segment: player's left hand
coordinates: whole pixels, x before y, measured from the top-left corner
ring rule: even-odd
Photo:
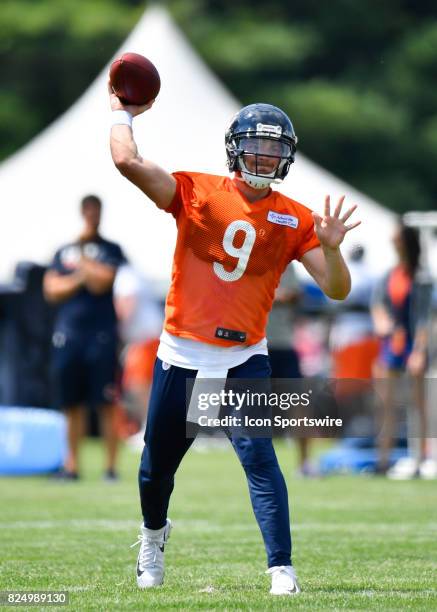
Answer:
[[[330,209],[330,195],[325,196],[325,208],[323,217],[313,211],[312,215],[314,220],[316,234],[319,239],[322,246],[332,249],[337,249],[342,242],[346,233],[361,224],[360,220],[348,225],[345,224],[358,206],[354,205],[350,208],[340,217],[340,215],[345,196],[340,197],[332,217]]]

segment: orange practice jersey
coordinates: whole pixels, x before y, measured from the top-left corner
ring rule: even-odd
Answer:
[[[178,233],[172,272],[172,281],[166,304],[165,330],[176,336],[223,346],[237,345],[241,343],[252,345],[264,338],[267,319],[280,278],[287,264],[294,259],[299,259],[308,251],[320,245],[315,233],[311,211],[301,204],[273,190],[265,199],[250,203],[239,191],[230,178],[193,172],[178,172],[173,174],[177,181],[177,191],[168,211],[176,218]]]

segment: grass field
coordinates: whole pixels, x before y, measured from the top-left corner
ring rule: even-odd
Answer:
[[[285,444],[278,445],[278,453],[288,484],[292,512],[294,559],[303,590],[298,597],[273,597],[268,594],[269,577],[264,575],[265,561],[260,535],[252,514],[243,473],[232,451],[216,450],[207,453],[189,452],[178,475],[170,513],[175,525],[166,553],[167,572],[165,586],[141,593],[135,585],[135,563],[138,549],[129,549],[138,534],[139,516],[136,482],[138,455],[124,449],[121,463],[122,481],[112,485],[101,481],[102,449],[93,441],[85,447],[84,462],[87,467],[82,482],[69,484],[52,483],[43,478],[1,479],[0,484],[0,590],[66,590],[70,592],[70,605],[62,609],[86,610],[213,609],[243,610],[320,609],[437,610],[437,482],[397,482],[361,477],[335,477],[306,481],[294,478],[293,451]]]

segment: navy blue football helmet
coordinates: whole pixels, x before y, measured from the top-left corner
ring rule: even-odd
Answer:
[[[229,171],[241,171],[243,180],[252,187],[263,190],[273,182],[279,182],[285,178],[294,159],[296,150],[297,140],[292,123],[286,114],[279,108],[269,104],[257,103],[246,106],[233,117],[225,135],[225,142]]]

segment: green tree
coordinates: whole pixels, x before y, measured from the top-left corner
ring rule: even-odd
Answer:
[[[433,208],[437,193],[437,174],[434,169],[437,152],[437,90],[434,83],[437,72],[437,6],[434,0],[337,0],[294,0],[290,2],[274,0],[167,0],[166,4],[199,53],[243,104],[259,100],[279,105],[290,114],[300,139],[299,149],[312,159],[395,210]],[[0,57],[3,80],[0,95],[0,155],[3,159],[17,149],[69,107],[85,90],[126,37],[146,7],[144,0],[3,0],[0,13]]]

